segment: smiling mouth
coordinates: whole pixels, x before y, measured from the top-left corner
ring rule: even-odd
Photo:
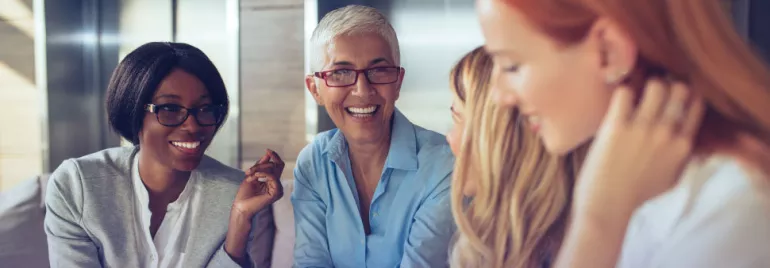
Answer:
[[[380,105],[369,105],[371,106],[361,107],[349,107],[345,108],[348,114],[349,114],[354,117],[361,118],[366,118],[374,116],[379,109]]]
[[[201,141],[189,141],[185,142],[181,141],[170,141],[169,143],[176,148],[182,152],[186,154],[197,154],[200,150],[201,146]]]

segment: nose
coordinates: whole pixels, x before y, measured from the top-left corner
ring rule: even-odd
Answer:
[[[180,127],[184,130],[188,131],[192,133],[196,133],[200,131],[201,127],[198,123],[195,117],[195,115],[190,114],[185,120]]]
[[[375,90],[369,82],[365,75],[365,73],[360,73],[359,75],[353,91],[352,94],[357,96],[364,97],[374,94]]]

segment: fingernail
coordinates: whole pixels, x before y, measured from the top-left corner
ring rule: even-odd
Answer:
[[[257,179],[259,180],[257,181],[262,182],[267,182],[267,178],[263,177],[261,177]]]

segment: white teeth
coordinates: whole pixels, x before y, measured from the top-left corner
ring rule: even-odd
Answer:
[[[200,144],[199,140],[195,142],[172,142],[173,145],[179,147],[190,149],[194,149],[198,147]]]
[[[373,106],[365,107],[366,108],[348,107],[347,109],[349,112],[355,114],[353,115],[360,114],[370,114],[376,111],[377,107],[376,105],[371,105]]]

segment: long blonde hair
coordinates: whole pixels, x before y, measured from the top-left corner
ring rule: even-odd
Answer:
[[[580,163],[579,156],[585,155],[582,150],[562,157],[550,156],[536,135],[526,128],[526,122],[520,120],[518,111],[497,107],[491,102],[488,88],[492,66],[489,56],[480,48],[466,55],[457,65],[452,73],[453,85],[467,97],[465,113],[466,122],[461,151],[456,162],[451,195],[453,214],[459,230],[452,249],[451,264],[457,267],[538,267],[555,256],[562,239],[569,212],[574,174]],[[476,193],[468,203],[461,190],[469,183],[476,183]]]

